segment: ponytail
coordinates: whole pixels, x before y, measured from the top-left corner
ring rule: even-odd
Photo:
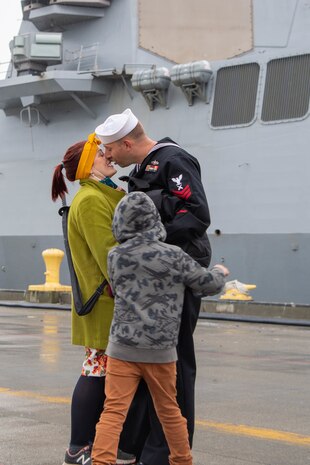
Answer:
[[[61,163],[56,166],[54,172],[52,182],[51,196],[53,201],[57,201],[58,197],[62,198],[68,191],[65,180],[62,170],[64,168],[66,173],[66,177],[69,181],[74,182],[77,169],[82,152],[86,141],[81,141],[69,147],[65,154]]]
[[[63,173],[62,174],[62,169],[64,165],[64,163],[62,162],[56,166],[54,171],[52,183],[52,199],[54,202],[59,198],[57,197],[63,198],[64,194],[68,192]]]

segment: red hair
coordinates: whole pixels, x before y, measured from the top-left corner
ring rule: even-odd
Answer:
[[[59,198],[58,197],[62,198],[64,194],[68,192],[64,176],[61,170],[64,168],[66,173],[66,177],[69,181],[74,182],[77,169],[80,158],[86,141],[81,141],[69,147],[65,154],[61,163],[56,166],[54,171],[52,183],[52,200],[55,201]]]

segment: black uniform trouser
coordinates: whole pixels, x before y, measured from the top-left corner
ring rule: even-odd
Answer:
[[[127,430],[130,435],[130,438],[123,429],[120,445],[123,450],[135,453],[140,461],[147,465],[169,465],[168,459],[169,451],[162,428],[155,412],[151,397],[145,383],[141,382],[130,409],[131,415],[126,421]],[[177,376],[177,399],[183,415],[187,420],[190,444],[192,447],[195,417],[194,407],[195,395],[196,362],[195,357],[193,335],[196,325],[200,309],[201,299],[193,296],[191,289],[186,289],[185,293],[181,323],[177,351],[178,349]],[[146,403],[148,406],[149,417],[146,413]]]

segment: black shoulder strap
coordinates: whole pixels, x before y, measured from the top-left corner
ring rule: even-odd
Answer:
[[[98,287],[94,293],[87,301],[83,306],[82,296],[77,277],[74,269],[71,252],[68,239],[68,216],[70,207],[66,205],[65,199],[63,201],[64,205],[60,208],[58,212],[61,217],[62,215],[62,227],[63,231],[64,243],[68,264],[70,277],[72,288],[72,295],[74,303],[75,310],[78,315],[81,316],[87,315],[93,308],[99,297],[103,292],[104,288],[107,284],[106,278]]]

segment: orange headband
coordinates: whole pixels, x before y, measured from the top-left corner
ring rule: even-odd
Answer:
[[[101,142],[98,138],[97,140],[95,133],[93,133],[88,136],[88,139],[83,148],[83,150],[80,158],[75,177],[75,180],[88,178],[90,174],[98,148]]]

